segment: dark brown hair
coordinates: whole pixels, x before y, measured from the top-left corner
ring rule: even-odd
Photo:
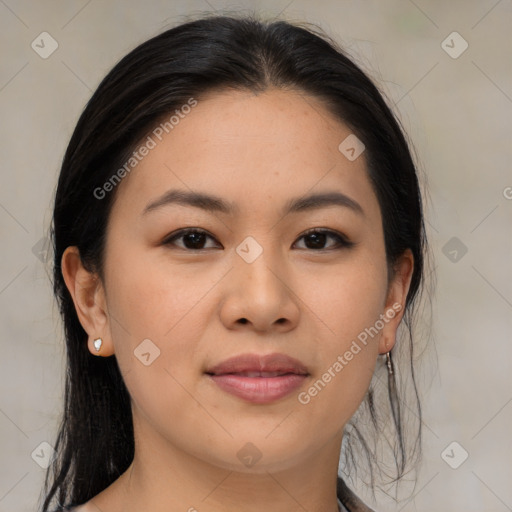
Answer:
[[[177,26],[145,42],[126,55],[104,78],[81,114],[66,151],[57,185],[51,234],[54,252],[53,286],[64,323],[67,352],[67,366],[63,415],[55,445],[56,457],[47,474],[42,512],[47,512],[51,506],[70,506],[84,503],[107,487],[127,469],[135,455],[130,398],[114,356],[107,358],[93,357],[87,350],[87,335],[80,323],[61,272],[61,258],[67,246],[78,246],[84,266],[102,275],[106,228],[116,189],[99,200],[94,194],[124,163],[137,145],[160,120],[193,97],[198,99],[210,91],[232,89],[259,92],[271,87],[299,90],[319,99],[363,141],[369,176],[381,208],[386,251],[389,268],[406,249],[412,250],[415,264],[403,320],[403,339],[393,349],[396,372],[388,383],[385,365],[377,365],[375,377],[360,408],[345,429],[342,453],[345,471],[352,475],[366,463],[374,487],[374,468],[379,468],[376,452],[377,440],[381,438],[386,418],[392,418],[393,437],[386,439],[384,445],[390,448],[394,462],[392,470],[380,468],[380,474],[399,480],[421,452],[421,409],[414,376],[412,329],[415,306],[424,276],[424,256],[426,245],[421,196],[416,168],[400,124],[371,80],[330,38],[314,28],[281,21],[264,22],[254,17],[207,16]],[[402,388],[396,378],[408,374],[407,387],[413,390],[413,402],[407,406],[416,425],[405,421]],[[401,351],[404,364],[397,365],[396,351]]]

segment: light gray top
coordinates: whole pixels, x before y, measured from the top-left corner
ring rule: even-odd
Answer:
[[[349,512],[347,508],[343,505],[341,501],[338,499],[339,512]]]

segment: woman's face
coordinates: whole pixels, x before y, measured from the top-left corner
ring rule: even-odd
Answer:
[[[392,348],[408,284],[398,277],[389,283],[380,208],[368,177],[364,152],[354,159],[361,147],[344,141],[352,131],[333,118],[316,99],[296,92],[271,90],[257,95],[246,92],[221,92],[202,99],[166,133],[164,129],[150,134],[155,144],[118,186],[107,232],[103,286],[97,301],[105,315],[96,312],[88,331],[91,337],[101,337],[117,359],[132,400],[136,436],[151,440],[161,448],[188,454],[210,464],[233,470],[256,472],[290,467],[327,448],[340,447],[343,427],[361,403],[369,385],[378,355]],[[329,193],[331,201],[307,201],[289,210],[296,200]],[[184,196],[195,193],[214,197],[187,205]],[[232,366],[217,367],[231,357],[253,355]],[[171,190],[183,193],[182,201],[172,200]],[[281,357],[259,358],[279,354],[293,358],[298,365]],[[203,234],[177,233],[191,227]]]

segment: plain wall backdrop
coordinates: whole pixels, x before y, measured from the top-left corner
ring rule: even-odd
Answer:
[[[51,216],[51,202],[62,157],[79,114],[101,79],[122,56],[146,39],[205,11],[255,11],[263,15],[316,23],[339,42],[376,81],[388,97],[416,148],[420,169],[429,183],[426,211],[437,285],[432,301],[432,344],[424,355],[424,461],[413,496],[397,504],[381,495],[378,510],[496,512],[512,510],[512,263],[512,171],[511,121],[512,117],[512,2],[508,0],[455,1],[395,0],[357,2],[341,0],[279,0],[226,2],[222,0],[167,1],[101,0],[46,1],[0,0],[0,107],[1,111],[0,210],[1,257],[0,261],[1,375],[0,410],[0,512],[35,511],[44,476],[43,461],[55,437],[61,407],[64,361],[63,334],[49,283],[46,238]],[[427,369],[437,360],[437,371]]]

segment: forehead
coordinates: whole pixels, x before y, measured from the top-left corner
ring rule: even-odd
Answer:
[[[149,134],[152,148],[129,175],[120,184],[116,196],[117,208],[130,204],[132,210],[141,213],[149,202],[170,188],[214,193],[237,206],[242,199],[248,213],[264,208],[267,200],[283,201],[312,192],[334,189],[359,198],[357,202],[366,202],[371,211],[377,205],[368,179],[364,154],[352,161],[346,158],[338,147],[351,133],[350,129],[335,117],[315,98],[298,91],[272,89],[258,94],[245,91],[225,91],[213,93],[196,99],[197,103],[193,108],[184,109],[167,126],[167,130],[158,127]]]

